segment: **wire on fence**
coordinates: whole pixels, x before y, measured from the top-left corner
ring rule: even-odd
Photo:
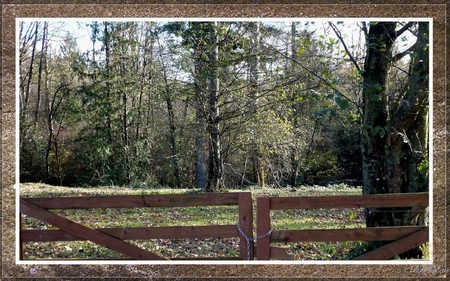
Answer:
[[[247,247],[247,259],[250,260],[250,241],[255,241],[269,237],[272,234],[273,228],[272,228],[266,233],[257,237],[248,237],[246,234],[242,229],[238,223],[237,226],[237,227],[240,234],[245,238]]]

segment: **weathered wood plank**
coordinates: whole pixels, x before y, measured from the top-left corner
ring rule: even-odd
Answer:
[[[274,230],[271,236],[271,242],[318,242],[327,241],[331,242],[344,241],[383,241],[396,240],[421,230],[428,230],[428,227],[404,226],[406,227],[382,227],[364,228],[342,229],[320,229],[298,230]]]
[[[187,238],[191,239],[196,238],[226,238],[237,237],[239,234],[236,225],[216,225],[212,226],[184,226],[162,227],[121,228],[105,228],[95,229],[98,231],[122,240],[138,240],[161,239],[178,239]],[[61,230],[21,230],[21,238],[23,242],[40,242],[63,241],[80,241],[87,240]]]
[[[376,208],[393,207],[403,207],[424,206],[428,206],[429,200],[429,193],[406,193],[394,194],[357,195],[329,196],[293,197],[271,197],[270,202],[271,210],[298,209],[311,209],[322,208],[326,209],[341,208],[361,208],[372,207]]]
[[[238,195],[241,193],[213,193],[211,194],[188,194],[166,195],[141,195],[104,196],[82,197],[63,197],[41,198],[21,198],[32,204],[45,209],[78,209],[101,208],[126,208],[149,207],[182,207],[205,206],[230,205],[238,205]]]
[[[275,247],[271,246],[270,249],[270,253],[271,259],[280,260],[295,260],[295,255],[287,253],[287,249],[288,251],[289,247],[284,248],[282,247]]]
[[[151,253],[131,244],[125,242],[109,235],[87,227],[75,222],[59,216],[51,212],[34,205],[22,199],[20,201],[20,212],[24,214],[55,226],[71,234],[109,248],[125,255],[133,259],[140,260],[163,260],[166,259],[153,253]]]
[[[296,255],[287,253],[287,249],[288,251],[289,247],[279,247],[271,246],[270,249],[270,255],[271,259],[282,260],[295,260],[295,256]],[[255,255],[257,255],[257,252],[258,248],[259,247],[255,246]]]
[[[257,237],[260,237],[265,234],[270,230],[271,226],[270,211],[271,207],[270,202],[270,198],[266,197],[257,198]],[[258,260],[270,260],[270,236],[265,238],[257,240],[257,244],[258,250],[256,256]]]
[[[405,252],[418,246],[429,241],[429,231],[427,227],[394,242],[385,245],[379,248],[355,258],[354,260],[386,260]]]
[[[253,238],[253,217],[252,202],[252,198],[251,193],[241,193],[238,198],[239,206],[239,224],[241,228],[247,237]],[[247,252],[248,248],[246,239],[239,233],[240,241],[240,258],[243,260],[253,260],[254,256],[253,252],[254,242],[249,240],[249,248],[250,250],[249,257]]]

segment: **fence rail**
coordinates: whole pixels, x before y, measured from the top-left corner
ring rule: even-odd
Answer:
[[[151,259],[165,260],[166,258],[137,247],[124,240],[132,240],[199,238],[227,238],[238,237],[240,241],[240,257],[194,258],[199,260],[230,259],[253,260],[256,255],[257,260],[282,259],[294,259],[293,255],[287,254],[286,248],[270,246],[272,242],[325,242],[348,241],[395,241],[357,258],[358,259],[387,259],[429,241],[429,228],[425,226],[376,227],[347,229],[329,229],[271,230],[271,210],[306,209],[366,208],[427,207],[429,200],[429,193],[423,193],[332,196],[290,197],[265,197],[257,198],[257,237],[261,237],[255,246],[253,240],[253,213],[252,196],[250,192],[237,192],[235,193],[187,194],[179,195],[142,195],[79,197],[37,198],[20,198],[20,235],[21,259],[23,259],[23,244],[29,242],[76,241],[88,240],[116,251],[132,259],[146,260]],[[237,225],[181,226],[159,227],[122,227],[93,229],[55,214],[50,210],[57,209],[136,208],[163,208],[209,206],[218,206],[221,205],[238,205],[239,218],[237,223],[246,237],[238,229]],[[22,215],[35,218],[59,228],[48,230],[22,229]],[[177,261],[193,258],[176,258]]]
[[[239,205],[239,196],[247,193],[212,193],[210,194],[188,194],[166,195],[135,195],[113,196],[76,197],[63,197],[41,198],[22,198],[28,202],[46,209],[80,209],[103,208],[130,208],[153,207],[185,207],[208,206],[231,205]]]
[[[231,238],[239,236],[236,225],[216,225],[212,226],[185,226],[163,227],[115,228],[102,228],[96,229],[99,231],[122,240],[140,240],[157,239],[202,238]],[[81,241],[86,240],[61,230],[23,230],[21,231],[23,241],[28,242],[40,242],[63,241]]]
[[[388,259],[428,241],[428,233],[429,228],[425,226],[398,226],[396,227],[379,227],[344,229],[319,229],[285,230],[273,230],[271,235],[266,238],[258,240],[257,245],[258,250],[256,256],[258,260],[268,260],[275,257],[271,254],[271,242],[324,242],[347,241],[391,241],[398,240],[387,245],[392,245],[383,247],[358,258],[361,259]],[[279,197],[262,197],[257,199],[257,237],[266,233],[271,229],[271,210],[307,209],[361,208],[423,207],[428,206],[429,198],[429,193],[404,193],[399,194],[354,195],[344,196]]]
[[[20,198],[21,222],[23,214],[29,216],[58,227],[58,230],[33,230],[21,228],[20,235],[21,259],[23,259],[23,244],[29,242],[74,241],[88,240],[116,251],[134,259],[167,259],[156,254],[152,253],[128,243],[123,240],[175,239],[190,238],[225,238],[240,237],[240,254],[239,259],[253,259],[253,241],[250,246],[250,256],[247,256],[247,244],[245,238],[238,230],[236,225],[192,226],[120,228],[105,228],[93,229],[57,215],[49,210],[54,209],[81,209],[104,208],[137,208],[184,207],[231,205],[238,205],[239,219],[238,223],[247,237],[253,237],[252,193],[246,192],[240,193],[190,194],[180,195],[105,196],[89,197],[28,198]],[[197,259],[206,259],[201,257]]]
[[[428,197],[428,193],[402,193],[392,194],[354,195],[326,196],[289,197],[272,197],[268,198],[271,210],[302,209],[313,209],[356,208],[386,208],[393,207],[428,206],[429,199]]]
[[[383,241],[396,240],[416,232],[427,227],[404,226],[405,227],[400,226],[396,227],[379,227],[363,228],[341,229],[318,229],[296,230],[273,230],[271,238],[271,242],[321,242],[325,241],[329,242],[352,241]]]

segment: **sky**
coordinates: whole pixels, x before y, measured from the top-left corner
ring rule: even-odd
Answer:
[[[124,21],[124,19],[45,19],[50,21],[49,28],[50,32],[53,36],[50,42],[50,49],[58,50],[62,39],[68,31],[77,40],[79,51],[84,52],[92,49],[92,42],[90,38],[90,29],[87,25],[95,20],[100,21],[108,20],[109,21]],[[339,21],[338,27],[343,36],[347,46],[359,45],[360,50],[364,50],[364,39],[357,24],[362,21],[356,21],[353,19],[331,19],[335,23]],[[337,39],[334,33],[329,27],[327,19],[295,19],[295,21],[304,23],[307,21],[309,22],[308,26],[301,25],[309,30],[315,30],[315,34],[319,36],[323,35]],[[404,32],[405,39],[400,41],[397,47],[399,52],[408,48],[415,43],[415,36],[409,32]],[[290,30],[290,24],[292,19],[264,19],[265,22],[272,22],[276,25],[280,26],[285,25],[286,32]],[[166,22],[170,20],[178,20],[189,21],[202,20],[204,21],[209,19],[148,19],[154,21],[161,21]],[[220,21],[238,21],[243,19],[217,19]],[[247,20],[259,20],[257,19],[244,19]],[[30,22],[37,19],[30,20],[26,20]],[[131,19],[137,21],[141,19]]]

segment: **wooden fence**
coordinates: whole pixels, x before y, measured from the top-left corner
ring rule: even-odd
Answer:
[[[253,242],[250,242],[250,256],[247,256],[247,245],[245,237],[239,232],[236,225],[190,226],[157,227],[121,228],[110,228],[96,229],[90,228],[76,222],[60,216],[48,210],[55,209],[80,209],[103,208],[145,208],[168,207],[185,207],[231,205],[237,205],[239,214],[239,225],[247,237],[253,238],[252,196],[250,192],[232,193],[170,195],[114,196],[82,197],[38,198],[20,198],[20,213],[22,223],[22,215],[32,217],[57,227],[59,230],[33,230],[20,228],[20,237],[21,259],[23,259],[23,244],[27,242],[39,242],[88,240],[123,254],[131,259],[142,260],[163,260],[167,259],[126,242],[126,240],[170,239],[185,238],[223,238],[240,237],[240,259],[253,259]],[[212,260],[217,258],[206,258]]]
[[[386,260],[428,241],[428,227],[422,226],[380,227],[345,229],[272,230],[270,210],[302,209],[367,208],[428,207],[428,193],[333,196],[293,197],[265,197],[257,198],[257,247],[254,246],[252,202],[251,192],[234,193],[166,195],[75,197],[45,198],[20,198],[21,223],[23,215],[35,218],[58,228],[54,230],[40,230],[22,229],[22,222],[20,228],[20,253],[23,260],[23,244],[29,242],[42,242],[88,240],[123,254],[129,258],[140,260],[163,260],[167,259],[126,242],[125,240],[169,239],[186,238],[223,238],[240,237],[240,258],[227,257],[227,259],[253,260],[256,255],[257,260],[282,259],[293,259],[293,256],[286,253],[286,248],[270,246],[272,242],[316,242],[351,241],[395,241],[368,253],[364,254],[356,259]],[[58,215],[49,210],[56,209],[126,208],[186,207],[207,206],[216,206],[219,205],[237,205],[239,214],[238,223],[242,232],[234,225],[190,226],[122,228],[109,228],[93,229]],[[211,260],[224,258],[197,258]]]
[[[280,259],[279,252],[274,252],[269,243],[274,242],[326,242],[349,241],[395,241],[356,258],[360,260],[385,260],[418,246],[428,241],[429,227],[421,226],[399,226],[397,227],[378,227],[347,229],[313,229],[291,230],[273,230],[270,236],[257,240],[256,258],[259,260]],[[299,209],[308,209],[361,208],[421,207],[428,206],[429,193],[403,193],[398,194],[357,195],[341,196],[288,197],[263,197],[257,199],[257,237],[262,236],[271,230],[271,221],[270,210]]]

